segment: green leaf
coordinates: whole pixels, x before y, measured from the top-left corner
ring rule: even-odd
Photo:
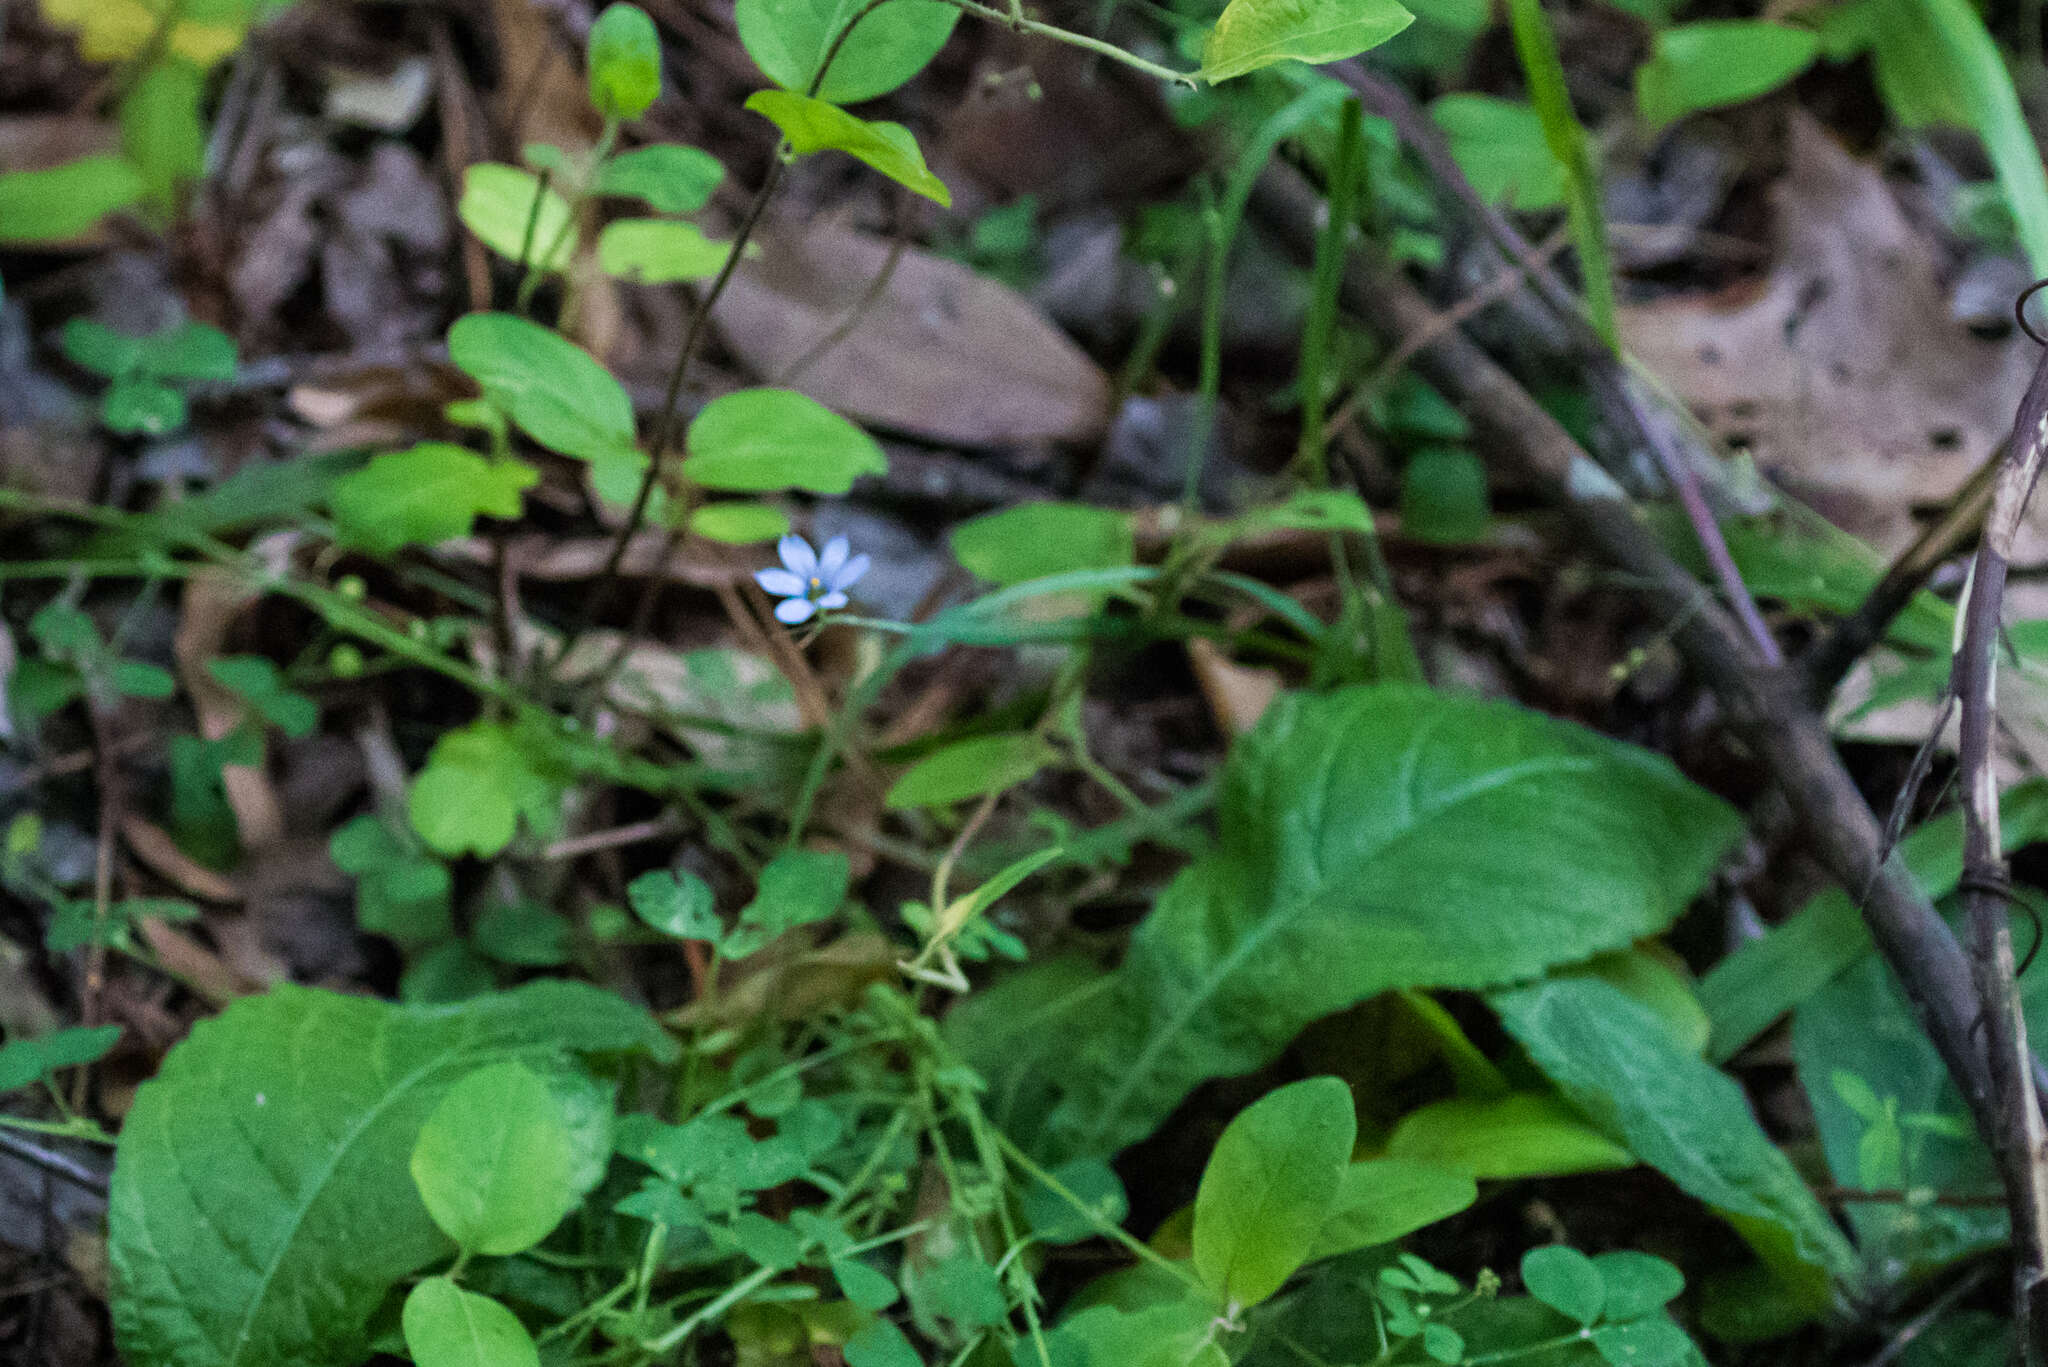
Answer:
[[[407,1351],[418,1367],[539,1367],[539,1352],[529,1333],[508,1308],[490,1297],[464,1291],[447,1277],[432,1277],[419,1282],[407,1296],[400,1320]]]
[[[1600,1318],[1605,1298],[1605,1287],[1599,1270],[1589,1257],[1570,1247],[1553,1245],[1531,1249],[1523,1256],[1520,1267],[1523,1282],[1531,1295],[1581,1325],[1591,1325]]]
[[[551,776],[537,766],[537,758],[512,726],[482,721],[442,734],[408,794],[408,811],[414,828],[434,852],[453,857],[470,851],[485,858],[498,854],[510,843],[521,815],[536,829],[551,828],[558,789]]]
[[[425,442],[403,451],[382,453],[360,469],[335,481],[329,495],[340,541],[381,556],[410,544],[436,544],[469,534],[478,515],[517,519],[523,512],[523,492],[538,481],[538,471],[517,459],[492,460],[450,443]]]
[[[1662,1258],[1632,1250],[1618,1250],[1597,1255],[1593,1260],[1605,1290],[1603,1316],[1610,1321],[1625,1322],[1656,1313],[1683,1291],[1685,1283],[1684,1274],[1674,1265]]]
[[[830,1265],[835,1278],[846,1298],[861,1308],[872,1312],[885,1309],[899,1298],[900,1290],[892,1279],[857,1258],[834,1259]]]
[[[1026,504],[980,517],[955,527],[949,537],[955,557],[970,572],[1005,587],[1068,571],[1118,567],[1131,564],[1135,558],[1134,539],[1129,516],[1118,511],[1074,503],[1042,502]]]
[[[887,1319],[877,1317],[870,1321],[847,1340],[841,1349],[848,1367],[924,1367],[923,1359],[900,1329]]]
[[[1649,1010],[1598,978],[1557,978],[1493,994],[1490,1000],[1511,1033],[1576,1106],[1691,1195],[1723,1213],[1772,1226],[1789,1237],[1799,1259],[1847,1282],[1857,1276],[1857,1257],[1787,1159],[1759,1127],[1738,1084],[1687,1050]]]
[[[761,872],[755,898],[740,913],[739,926],[721,948],[730,957],[743,957],[784,932],[831,917],[845,899],[850,881],[850,864],[845,854],[798,848],[778,854]]]
[[[1319,1234],[1339,1195],[1356,1136],[1356,1118],[1349,1088],[1338,1078],[1322,1076],[1276,1089],[1238,1115],[1224,1130],[1203,1173],[1196,1200],[1192,1240],[1194,1267],[1206,1285],[1232,1308],[1254,1305],[1272,1295],[1311,1255]]]
[[[175,696],[176,682],[170,672],[152,663],[129,659],[117,659],[111,662],[108,673],[108,680],[115,692],[125,696],[162,700]]]
[[[1035,1178],[1022,1194],[1021,1207],[1027,1224],[1036,1237],[1050,1244],[1073,1244],[1095,1236],[1103,1226],[1119,1227],[1129,1212],[1127,1192],[1113,1167],[1101,1160],[1089,1158],[1064,1163],[1047,1174],[1063,1191]],[[1077,1209],[1069,1198],[1080,1200],[1087,1209]]]
[[[900,123],[862,120],[823,100],[784,90],[756,91],[743,106],[777,124],[797,156],[828,150],[844,151],[880,173],[944,207],[950,207],[950,190],[929,171],[913,134]],[[898,4],[922,3],[922,0],[893,0]]]
[[[1778,1018],[1871,951],[1872,943],[1854,901],[1837,888],[1815,897],[1790,918],[1725,957],[1700,981],[1698,994],[1712,1025],[1708,1056],[1720,1062],[1734,1055]],[[1953,892],[1961,876],[1963,815],[1957,808],[1909,832],[1900,843],[1897,854],[1922,891],[1935,900]],[[2002,795],[2001,837],[2007,853],[2048,835],[2048,781],[2036,779],[2019,784]]]
[[[81,316],[68,319],[60,333],[60,345],[65,356],[75,364],[107,378],[117,378],[140,369],[145,348],[143,339],[111,328],[95,320]]]
[[[687,871],[680,874],[657,870],[638,876],[627,887],[627,899],[634,913],[653,929],[677,939],[715,941],[723,934],[723,927],[716,914],[713,889],[700,877]]]
[[[661,284],[708,279],[718,274],[733,244],[708,239],[694,224],[667,219],[637,218],[617,220],[607,225],[601,233],[598,248],[600,266],[607,275],[641,284]]]
[[[221,330],[203,323],[189,321],[140,339],[141,350],[137,368],[156,378],[168,380],[228,382],[236,378],[238,367],[237,350],[233,341]]]
[[[406,945],[441,942],[453,934],[451,910],[452,876],[444,864],[427,856],[390,829],[376,816],[365,812],[336,830],[329,840],[329,857],[339,869],[356,878],[356,917],[358,927],[365,932],[382,935]]]
[[[480,1067],[450,1087],[421,1129],[410,1158],[410,1172],[431,1217],[444,1234],[470,1253],[501,1257],[521,1252],[543,1240],[585,1193],[576,1183],[578,1169],[592,1166],[575,1152],[575,1139],[548,1084],[526,1064],[513,1060]],[[607,1127],[595,1152],[608,1155],[611,1137]]]
[[[318,724],[320,707],[313,699],[285,685],[276,664],[263,656],[244,655],[211,658],[205,666],[215,680],[245,700],[267,721],[292,738],[299,739],[309,735]]]
[[[118,1040],[122,1030],[117,1024],[95,1027],[74,1027],[33,1038],[13,1038],[0,1048],[0,1094],[50,1077],[60,1069],[88,1064],[104,1056]]]
[[[1388,1156],[1428,1162],[1482,1179],[1512,1179],[1621,1169],[1636,1166],[1634,1154],[1588,1124],[1563,1100],[1549,1093],[1521,1092],[1495,1098],[1452,1098],[1426,1105],[1402,1118],[1388,1142]]]
[[[1029,779],[1056,757],[1048,743],[1036,732],[1016,732],[981,736],[949,744],[923,759],[896,781],[887,792],[886,805],[893,810],[942,805],[1005,790]]]
[[[1654,130],[1695,111],[1737,104],[1774,90],[1805,70],[1819,54],[1819,38],[1815,32],[1760,20],[1715,20],[1667,28],[1655,35],[1652,58],[1636,71],[1636,96],[1640,115]]]
[[[565,270],[577,245],[570,205],[552,186],[544,188],[539,177],[520,168],[500,163],[477,163],[464,169],[463,192],[457,206],[459,218],[488,248],[510,261],[552,272]]]
[[[638,198],[661,213],[688,214],[703,209],[724,177],[724,168],[712,154],[694,147],[664,143],[640,147],[608,158],[600,167],[593,187],[596,194]]]
[[[1462,447],[1427,446],[1413,452],[1404,468],[1400,500],[1403,532],[1425,543],[1444,545],[1472,544],[1484,538],[1490,522],[1488,491],[1483,467],[1474,452]]]
[[[608,370],[581,347],[523,318],[503,313],[477,313],[464,316],[452,326],[447,337],[451,361],[478,382],[487,396],[536,442],[559,453],[591,461],[621,457],[636,458],[634,414],[629,396]]]
[[[1607,1325],[1593,1331],[1592,1342],[1602,1360],[1614,1367],[1676,1367],[1693,1359],[1697,1351],[1687,1334],[1667,1318],[1653,1317],[1627,1323]]]
[[[130,375],[116,379],[103,396],[101,408],[102,418],[109,430],[121,434],[162,435],[184,427],[188,416],[187,402],[181,393],[151,378],[139,375]]]
[[[1059,1157],[1112,1152],[1150,1132],[1199,1081],[1260,1068],[1309,1022],[1394,987],[1483,987],[1516,980],[1661,931],[1681,913],[1742,830],[1737,816],[1658,757],[1530,711],[1393,683],[1276,700],[1258,727],[1237,742],[1221,782],[1218,844],[1175,879],[1133,937],[1107,1003],[1091,992],[1081,999],[1092,1014],[1085,1033],[1043,1019],[1037,1026],[1080,1044],[1057,1054],[1050,1083],[1065,1095],[1043,1110],[1044,1144]],[[973,1060],[1001,1088],[1031,1052],[1009,1043]]]
[[[175,212],[183,187],[203,174],[206,130],[200,114],[206,77],[197,66],[174,57],[157,60],[139,75],[120,102],[119,117],[124,154],[143,176],[147,196],[158,210],[167,215]]]
[[[1348,1164],[1308,1256],[1313,1260],[1390,1242],[1470,1207],[1477,1198],[1477,1187],[1471,1175],[1431,1164],[1390,1157]]]
[[[814,93],[810,87],[826,54],[840,34],[865,8],[865,0],[739,0],[735,8],[736,25],[743,45],[766,76],[788,90],[810,93],[836,104],[858,103],[890,92],[914,77],[941,50],[961,12],[956,7],[933,0],[892,0],[867,14],[840,46],[830,68]]]
[[[588,985],[553,980],[453,1007],[397,1007],[365,998],[284,986],[237,1002],[196,1026],[138,1093],[120,1134],[110,1207],[113,1317],[125,1358],[157,1367],[342,1367],[365,1359],[364,1323],[394,1283],[453,1252],[422,1204],[406,1167],[418,1131],[451,1085],[481,1065],[512,1059],[554,1070],[565,1053],[644,1053],[661,1062],[676,1057],[676,1046],[643,1011]]]
[[[722,501],[699,506],[690,516],[690,528],[694,534],[705,539],[726,544],[742,545],[774,540],[790,532],[788,516],[780,509],[764,502]]]
[[[590,101],[599,114],[609,119],[637,119],[660,96],[662,80],[659,38],[652,20],[635,5],[615,2],[604,9],[590,30],[587,52],[587,66]]]
[[[820,494],[844,495],[858,476],[885,473],[888,464],[878,444],[859,427],[807,396],[788,390],[756,387],[723,395],[705,406],[689,426],[683,473],[694,482],[718,490],[757,492],[797,488]]]
[[[569,963],[573,957],[575,928],[567,916],[529,898],[498,900],[487,907],[471,929],[471,947],[497,962],[524,967],[553,967]]]
[[[62,241],[86,232],[108,214],[129,207],[143,198],[148,187],[141,173],[123,157],[96,154],[46,170],[0,172],[0,246]]]
[[[1200,76],[1211,83],[1221,82],[1288,59],[1319,65],[1351,58],[1390,39],[1411,24],[1415,16],[1393,0],[1230,0],[1204,43]]]

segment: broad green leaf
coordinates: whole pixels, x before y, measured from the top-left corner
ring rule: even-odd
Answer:
[[[550,186],[544,186],[538,176],[517,167],[499,163],[478,163],[465,168],[463,192],[457,206],[459,218],[488,248],[510,261],[552,272],[565,270],[577,246],[570,204]]]
[[[139,202],[148,189],[142,174],[123,157],[96,154],[46,170],[0,172],[0,246],[62,241],[86,232],[103,217]]]
[[[842,1354],[849,1367],[924,1367],[924,1361],[902,1330],[886,1318],[876,1317],[851,1336],[843,1345]]]
[[[511,1060],[479,1068],[451,1086],[424,1124],[411,1152],[409,1168],[422,1199],[437,1226],[459,1246],[474,1254],[505,1256],[524,1251],[546,1237],[584,1194],[575,1184],[578,1165],[574,1138],[548,1083],[520,1061]],[[596,1152],[607,1155],[611,1141],[607,1130]]]
[[[380,454],[360,469],[335,481],[329,494],[340,541],[381,556],[410,544],[432,545],[469,534],[478,515],[517,519],[522,511],[524,492],[538,480],[538,471],[523,462],[509,459],[494,461],[457,445],[429,441],[403,451]]]
[[[1393,0],[1230,0],[1204,43],[1200,76],[1211,83],[1220,82],[1288,59],[1320,64],[1349,59],[1392,38],[1413,22],[1414,15]]]
[[[446,865],[420,852],[417,844],[402,838],[375,815],[365,812],[336,830],[328,841],[329,857],[340,870],[356,878],[356,925],[365,932],[383,935],[406,945],[439,943],[453,935],[451,908],[452,877]]]
[[[1603,1316],[1612,1321],[1628,1321],[1658,1312],[1684,1289],[1685,1277],[1676,1266],[1662,1258],[1632,1250],[1618,1250],[1596,1255],[1593,1262],[1600,1275],[1604,1291]]]
[[[1110,1153],[1148,1134],[1199,1081],[1260,1068],[1311,1021],[1392,988],[1497,986],[1660,932],[1687,906],[1742,829],[1735,813],[1655,756],[1525,709],[1391,684],[1277,699],[1257,728],[1238,741],[1221,780],[1218,843],[1171,884],[1133,937],[1107,1006],[1089,997],[1087,1032],[1040,1022],[1081,1045],[1057,1057],[1052,1082],[1065,1096],[1042,1110],[1043,1144],[1058,1157]],[[1011,1047],[973,1060],[1000,1086],[1028,1052]]]
[[[1712,1024],[1708,1056],[1718,1061],[1730,1058],[1777,1019],[1871,951],[1873,945],[1854,901],[1838,888],[1817,895],[1789,919],[1722,959],[1699,983],[1698,994]],[[1963,817],[1954,809],[1910,832],[1901,840],[1897,854],[1923,892],[1936,899],[1953,892],[1961,876]],[[2048,781],[2029,780],[2005,792],[2001,802],[2001,836],[2007,852],[2048,835]]]
[[[890,786],[885,804],[892,809],[944,805],[1004,790],[1027,780],[1056,757],[1048,743],[1035,732],[1010,732],[976,737],[947,745],[919,762]]]
[[[738,0],[734,18],[743,45],[766,76],[788,90],[809,93],[836,104],[858,103],[890,92],[914,77],[942,48],[961,12],[956,7],[933,0],[893,0],[866,14],[842,44],[815,92],[810,89],[826,54],[842,31],[866,8],[865,0]]]
[[[1605,1325],[1593,1331],[1592,1342],[1603,1361],[1611,1367],[1676,1367],[1693,1359],[1698,1353],[1691,1340],[1681,1328],[1667,1318],[1653,1317],[1620,1324]]]
[[[155,61],[136,79],[119,104],[123,152],[144,178],[148,197],[161,214],[175,213],[183,187],[203,173],[207,130],[200,116],[206,78],[196,65],[173,56]]]
[[[588,985],[550,980],[452,1007],[397,1007],[365,998],[285,986],[237,1002],[194,1028],[138,1093],[120,1135],[110,1206],[111,1302],[119,1344],[128,1360],[157,1367],[343,1367],[365,1359],[364,1323],[394,1283],[454,1252],[421,1203],[406,1166],[419,1130],[451,1085],[481,1065],[512,1059],[556,1071],[567,1054],[640,1052],[665,1061],[678,1051],[643,1011]]]
[[[1477,1186],[1471,1176],[1445,1167],[1390,1157],[1348,1164],[1309,1252],[1311,1261],[1392,1241],[1470,1207],[1477,1198]]]
[[[950,191],[930,172],[913,134],[900,123],[862,120],[823,100],[784,90],[758,91],[745,101],[745,108],[775,122],[797,156],[829,150],[843,151],[898,183],[944,207],[950,207]],[[893,0],[898,4],[918,3],[922,0]]]
[[[80,316],[67,320],[60,334],[60,344],[65,356],[75,364],[109,379],[118,378],[140,369],[145,350],[144,338],[115,330],[93,319]]]
[[[1605,1299],[1605,1286],[1599,1270],[1590,1257],[1567,1246],[1552,1245],[1533,1248],[1523,1255],[1520,1266],[1521,1279],[1532,1296],[1581,1325],[1592,1325],[1600,1319]]]
[[[1356,1118],[1349,1088],[1338,1078],[1324,1077],[1301,1081],[1272,1091],[1232,1120],[1219,1139],[1202,1176],[1196,1200],[1192,1239],[1194,1267],[1210,1290],[1231,1307],[1248,1307],[1269,1298],[1311,1256],[1319,1233],[1337,1201],[1356,1136]]]
[[[723,501],[704,504],[691,513],[690,528],[695,535],[720,543],[742,545],[774,540],[788,533],[790,529],[789,517],[780,509],[764,502]]]
[[[187,402],[180,392],[144,375],[128,375],[115,380],[103,397],[101,410],[103,421],[111,431],[123,434],[161,435],[183,427],[188,417]]]
[[[1519,1092],[1496,1098],[1451,1098],[1426,1105],[1402,1118],[1388,1142],[1387,1155],[1433,1164],[1481,1179],[1513,1179],[1619,1169],[1635,1166],[1637,1160],[1631,1152],[1591,1126],[1563,1100],[1549,1093]]]
[[[616,220],[606,226],[600,236],[598,248],[600,266],[607,275],[643,284],[661,284],[708,279],[718,274],[733,244],[708,239],[695,225],[670,219],[640,218]]]
[[[286,686],[276,665],[265,657],[253,655],[214,657],[206,661],[207,671],[215,680],[250,704],[267,721],[292,738],[304,738],[318,725],[319,706],[313,699]]]
[[[1026,504],[977,518],[956,527],[949,536],[954,555],[966,569],[999,585],[1007,586],[1067,571],[1117,567],[1134,563],[1134,538],[1129,517],[1115,510],[1074,503],[1041,502]]]
[[[619,382],[586,351],[545,328],[509,313],[476,313],[457,320],[448,333],[449,356],[536,442],[559,453],[592,461],[637,457],[632,402]]]
[[[1190,1289],[1180,1286],[1181,1300],[1125,1306],[1112,1304],[1094,1305],[1069,1316],[1060,1326],[1053,1340],[1071,1343],[1087,1365],[1114,1364],[1118,1367],[1226,1367],[1229,1361],[1214,1327],[1217,1310]],[[1036,1367],[1036,1354],[1026,1353],[1022,1367]],[[1072,1361],[1054,1356],[1055,1367]]]
[[[656,870],[636,877],[627,887],[627,899],[634,913],[650,927],[673,938],[689,940],[717,940],[724,930],[716,914],[713,890],[701,877],[689,872],[678,874]]]
[[[529,898],[495,899],[477,918],[471,930],[470,945],[480,953],[498,962],[521,967],[555,967],[569,963],[574,956],[575,925],[566,915]]]
[[[442,733],[408,794],[408,811],[414,828],[432,850],[449,857],[471,852],[486,858],[500,853],[510,842],[522,815],[533,828],[546,829],[552,824],[558,788],[520,732],[511,726],[482,721]]]
[[[593,188],[597,194],[638,198],[659,212],[671,214],[693,213],[705,207],[724,175],[724,168],[713,155],[698,148],[675,144],[652,144],[618,154],[602,163]]]
[[[739,925],[722,948],[731,957],[743,957],[779,934],[830,917],[846,898],[850,877],[850,863],[843,853],[798,849],[781,852],[762,869],[754,899],[740,912]]]
[[[860,427],[810,398],[790,390],[757,387],[723,395],[705,406],[691,423],[686,440],[688,456],[682,467],[686,477],[709,488],[734,491],[759,492],[796,488],[822,494],[844,495],[859,476],[884,473],[888,465],[878,444]]]
[[[1025,1190],[1020,1203],[1025,1220],[1035,1237],[1052,1244],[1072,1244],[1096,1236],[1104,1225],[1120,1226],[1130,1210],[1126,1191],[1114,1168],[1100,1159],[1079,1159],[1061,1165],[1047,1174],[1059,1188],[1035,1179]],[[1073,1200],[1078,1200],[1084,1208],[1076,1208]]]
[[[490,1297],[464,1291],[446,1276],[427,1278],[416,1285],[408,1295],[401,1314],[401,1327],[407,1350],[417,1367],[539,1367],[539,1353],[531,1336],[509,1309]]]
[[[1967,1122],[1967,1109],[1889,969],[1876,954],[1867,954],[1803,1000],[1792,1017],[1791,1047],[1828,1167],[1841,1184],[1854,1187],[1911,1185],[1935,1191],[1974,1194],[1998,1190],[1995,1166]],[[1844,1212],[1872,1267],[1890,1269],[1901,1284],[1964,1256],[1997,1245],[2006,1238],[2007,1218],[2001,1209],[1963,1206],[1854,1202]],[[2032,973],[2020,981],[2031,1026],[2048,1026],[2048,993]],[[1949,1116],[1965,1121],[1960,1136],[1901,1125],[1903,1118]],[[1890,1174],[1870,1182],[1871,1150],[1888,1143]]]
[[[139,339],[138,369],[158,379],[186,381],[231,381],[237,376],[237,351],[232,339],[218,329],[203,323],[189,321]]]
[[[1641,117],[1655,129],[1693,112],[1740,103],[1774,90],[1806,69],[1819,53],[1819,37],[1812,31],[1760,20],[1713,20],[1665,29],[1655,35],[1652,58],[1636,71],[1636,98]]]
[[[1483,465],[1472,451],[1464,447],[1426,446],[1412,452],[1404,468],[1399,507],[1405,534],[1431,544],[1454,545],[1475,543],[1484,537],[1490,522],[1488,491]]]
[[[1574,970],[1604,979],[1653,1012],[1677,1041],[1696,1053],[1704,1053],[1710,1037],[1711,1024],[1697,996],[1691,974],[1681,958],[1660,944],[1650,943],[1599,955]]]
[[[1598,978],[1557,978],[1493,994],[1490,1000],[1511,1033],[1580,1110],[1688,1193],[1722,1213],[1771,1227],[1786,1236],[1800,1260],[1846,1282],[1857,1277],[1858,1261],[1843,1236],[1782,1153],[1761,1130],[1738,1083],[1688,1051],[1649,1010]]]
[[[33,1038],[13,1038],[0,1047],[0,1093],[20,1088],[52,1075],[60,1069],[88,1064],[102,1057],[119,1039],[121,1029],[117,1024],[95,1027],[74,1027]]]
[[[589,92],[592,105],[604,118],[637,119],[660,96],[662,80],[659,38],[652,20],[644,11],[629,3],[614,3],[607,6],[590,29],[586,56]]]

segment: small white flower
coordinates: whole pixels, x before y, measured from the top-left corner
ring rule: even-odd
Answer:
[[[783,600],[774,609],[777,620],[793,626],[809,621],[816,613],[844,608],[849,600],[846,592],[870,567],[870,557],[865,554],[849,556],[850,544],[844,536],[831,538],[820,555],[804,538],[793,534],[782,537],[777,546],[783,569],[770,568],[755,573],[756,581],[764,591]]]

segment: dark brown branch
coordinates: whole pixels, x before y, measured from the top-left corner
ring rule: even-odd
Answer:
[[[2003,442],[1955,495],[1939,520],[1925,529],[1912,545],[1897,558],[1852,615],[1838,620],[1810,647],[1802,663],[1810,699],[1822,709],[1858,659],[1882,640],[1892,624],[1945,560],[1961,553],[1976,539],[1988,511],[2007,447]]]
[[[1982,1128],[1991,1133],[1992,1095],[1986,1059],[1971,1033],[1978,1014],[1969,964],[1948,928],[1897,859],[1883,857],[1881,826],[1841,763],[1819,718],[1806,704],[1798,677],[1763,665],[1751,641],[1699,583],[1672,561],[1625,492],[1511,376],[1459,331],[1436,336],[1416,353],[1416,370],[1473,420],[1481,454],[1542,486],[1565,508],[1590,544],[1630,575],[1673,625],[1674,639],[1692,667],[1715,690],[1738,733],[1782,790],[1824,866],[1846,889],[1868,889],[1862,912],[1878,947],[1899,978],[1918,1017]],[[1343,303],[1394,344],[1435,327],[1438,313],[1416,290],[1389,272],[1354,262],[1343,280]],[[1280,167],[1265,176],[1253,204],[1294,251],[1306,255],[1315,235],[1314,194],[1298,174]]]
[[[1961,608],[1963,625],[1953,661],[1951,686],[1960,707],[1959,759],[1964,796],[1965,834],[1962,886],[1968,917],[1971,965],[1980,1003],[1994,1107],[1988,1139],[2006,1190],[2011,1220],[2015,1318],[2037,1353],[2048,1353],[2048,1165],[2048,1136],[2036,1098],[2026,1024],[2017,993],[1993,744],[1997,723],[1996,676],[2004,591],[2013,545],[2048,449],[2048,353],[2044,355],[2019,406]]]

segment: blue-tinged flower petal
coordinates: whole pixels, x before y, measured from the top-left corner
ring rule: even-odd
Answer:
[[[797,625],[809,620],[817,610],[816,605],[807,598],[794,597],[788,598],[777,604],[774,613],[777,620],[789,625]]]
[[[849,539],[842,535],[831,538],[824,547],[818,559],[817,574],[828,583],[833,582],[834,576],[841,566],[846,563],[850,548]]]
[[[849,601],[848,597],[845,593],[834,590],[827,593],[820,598],[816,600],[816,606],[822,610],[835,610],[846,606]]]
[[[843,590],[849,588],[859,580],[870,568],[871,558],[866,554],[860,554],[849,559],[833,574],[827,577],[827,583],[833,590]]]
[[[809,585],[805,579],[786,569],[769,568],[756,572],[753,578],[765,592],[778,597],[805,597]]]
[[[780,539],[777,546],[778,554],[784,566],[792,573],[807,580],[816,574],[818,567],[818,558],[809,543],[803,537],[789,533]]]

